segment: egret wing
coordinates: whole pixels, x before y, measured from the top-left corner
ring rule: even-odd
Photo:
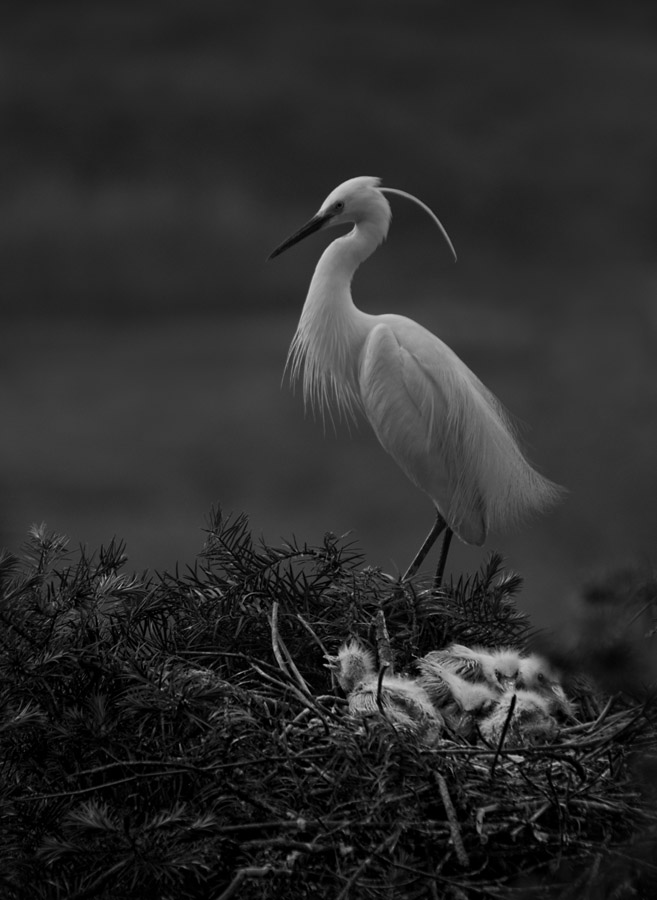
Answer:
[[[414,349],[410,350],[387,322],[378,323],[369,334],[361,354],[359,385],[364,410],[381,444],[413,482],[430,496],[452,529],[466,542],[481,545],[486,537],[486,525],[476,471],[468,459],[467,435],[463,431],[458,405],[463,393],[460,381],[460,360],[440,341],[421,327],[399,317],[417,330],[412,333]]]

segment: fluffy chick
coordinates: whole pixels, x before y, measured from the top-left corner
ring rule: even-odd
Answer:
[[[519,689],[533,691],[545,699],[552,714],[558,713],[572,719],[574,711],[573,706],[567,697],[561,685],[558,673],[545,658],[536,653],[521,659],[517,684]]]
[[[342,645],[336,656],[327,656],[327,666],[334,674],[342,690],[348,695],[353,691],[356,686],[364,680],[377,677],[374,655],[357,641],[353,640]]]
[[[485,680],[473,681],[467,679],[435,661],[430,661],[425,658],[421,667],[422,675],[419,681],[421,685],[430,696],[437,691],[444,695],[447,702],[455,702],[463,712],[475,714],[486,712],[494,705],[498,697],[498,692],[489,685]]]
[[[521,666],[521,657],[516,651],[508,648],[500,648],[495,650],[479,647],[469,647],[454,643],[444,649],[430,652],[417,663],[423,675],[431,675],[434,664],[458,676],[465,681],[474,684],[485,684],[498,693],[515,684]],[[436,684],[433,688],[436,700],[440,705],[440,697],[446,692]]]
[[[394,724],[412,728],[423,727],[442,727],[443,721],[423,687],[416,680],[403,676],[383,676],[381,681],[376,670],[373,655],[355,640],[342,645],[336,657],[329,657],[329,666],[335,673],[338,682],[347,695],[350,712],[354,715],[363,716],[383,713]]]
[[[550,705],[547,699],[534,691],[526,690],[508,690],[500,698],[493,709],[479,724],[482,736],[492,744],[497,744],[500,739],[515,696],[515,704],[506,735],[505,742],[506,746],[518,746],[526,744],[545,743],[552,739],[558,730],[556,722],[550,713]]]
[[[426,657],[417,663],[422,673],[418,681],[432,701],[439,706],[452,731],[463,737],[468,738],[476,734],[476,724],[478,719],[492,710],[499,696],[499,692],[490,686],[485,680],[477,681],[470,681],[436,661]]]

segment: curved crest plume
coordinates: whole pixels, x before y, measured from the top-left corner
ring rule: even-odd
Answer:
[[[406,198],[417,204],[421,208],[429,215],[440,230],[451,251],[455,263],[457,260],[457,255],[453,244],[446,230],[439,219],[430,207],[413,195],[403,190],[387,187],[378,186],[378,189],[385,193],[395,194]]]

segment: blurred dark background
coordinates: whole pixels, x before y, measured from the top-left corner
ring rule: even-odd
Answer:
[[[191,562],[203,543],[203,525],[212,502],[249,514],[254,530],[273,543],[290,536],[316,543],[327,530],[353,533],[371,564],[403,570],[432,521],[432,509],[384,453],[367,427],[327,429],[303,414],[302,399],[280,383],[284,362],[315,262],[330,236],[320,235],[266,265],[267,253],[314,212],[329,191],[346,178],[367,173],[419,196],[440,214],[460,254],[453,267],[434,227],[416,207],[394,198],[391,238],[355,279],[354,298],[368,312],[401,312],[419,320],[449,342],[519,420],[529,454],[540,470],[570,490],[565,502],[552,513],[490,540],[528,580],[526,598],[555,597],[588,568],[654,560],[657,525],[657,8],[654,3],[483,2],[423,0],[332,3],[150,0],[38,3],[6,3],[0,35],[0,228],[1,234],[0,543],[18,550],[31,522],[41,521],[92,549],[116,535],[126,539],[131,568],[163,568]],[[452,571],[475,567],[485,552],[462,547],[452,556]]]

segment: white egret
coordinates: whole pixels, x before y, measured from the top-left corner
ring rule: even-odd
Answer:
[[[504,527],[523,514],[542,509],[555,500],[559,489],[532,469],[520,450],[510,424],[498,401],[451,349],[428,330],[409,318],[395,314],[373,315],[362,312],[353,304],[350,286],[355,270],[386,238],[392,213],[384,193],[401,195],[420,205],[439,227],[456,260],[454,248],[440,221],[424,203],[406,192],[381,186],[379,178],[363,176],[348,180],[331,192],[311,220],[271,252],[270,259],[321,228],[351,223],[354,229],[330,243],[317,264],[288,358],[292,379],[303,373],[304,399],[323,410],[334,401],[339,411],[349,415],[361,408],[380,442],[414,484],[428,494],[437,509],[435,524],[403,577],[412,578],[438,536],[446,529],[436,581],[441,580],[452,532],[467,544],[482,545],[490,528]]]
[[[349,708],[352,715],[363,716],[382,714],[395,724],[412,728],[425,727],[442,728],[443,720],[432,704],[427,694],[417,681],[404,676],[379,676],[376,670],[373,655],[355,640],[342,645],[336,656],[328,656],[328,665],[335,673],[338,682],[348,698]]]

